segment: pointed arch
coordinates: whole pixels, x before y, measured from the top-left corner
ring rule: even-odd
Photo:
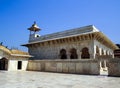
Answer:
[[[66,49],[65,51],[65,49],[61,49],[60,52],[60,59],[67,59]]]
[[[73,47],[70,51],[71,55],[70,53],[70,59],[78,59],[77,50],[74,48]]]
[[[81,58],[84,59],[89,59],[90,58],[89,49],[86,47],[84,47],[81,51]]]

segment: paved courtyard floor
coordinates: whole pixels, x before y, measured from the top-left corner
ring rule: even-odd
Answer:
[[[82,75],[70,74],[53,73],[41,72],[24,71],[12,72],[4,71],[0,71],[0,88],[120,88],[120,79],[119,77],[115,77],[99,76]]]

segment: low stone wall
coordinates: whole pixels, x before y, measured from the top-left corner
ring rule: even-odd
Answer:
[[[120,58],[118,59],[114,58],[116,59],[110,59],[108,65],[108,75],[111,76],[119,76],[120,78]]]
[[[53,72],[68,73],[84,74],[91,75],[99,75],[100,73],[100,63],[96,60],[92,60],[88,59],[90,60],[84,59],[86,60],[29,60],[27,70],[32,71],[42,71]]]

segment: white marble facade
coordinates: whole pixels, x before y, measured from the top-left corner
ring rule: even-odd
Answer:
[[[117,47],[114,43],[109,40],[105,35],[92,25],[87,26],[78,28],[55,33],[41,36],[35,32],[32,34],[30,34],[29,41],[29,42],[30,43],[22,45],[28,47],[28,52],[29,50],[30,55],[34,56],[34,57],[30,59],[88,59],[89,58],[94,59],[98,57],[95,55],[105,55],[114,56],[113,50],[117,48]],[[65,58],[62,58],[62,54],[63,56]]]
[[[7,48],[2,45],[0,45],[0,70],[15,71],[21,70],[21,71],[25,70],[24,71],[27,69],[28,60],[30,56],[31,57],[28,53],[18,50],[11,50]]]

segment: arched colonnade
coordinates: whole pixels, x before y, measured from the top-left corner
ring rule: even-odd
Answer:
[[[80,55],[81,59],[89,59],[90,58],[89,49],[86,47],[85,47],[81,49],[81,52],[78,52],[77,53],[77,49],[73,48],[72,48],[68,51],[65,49],[64,48],[60,50],[60,59],[79,59],[78,55],[80,54],[78,53],[80,53],[81,57]],[[68,52],[69,54],[70,55],[67,54]]]

